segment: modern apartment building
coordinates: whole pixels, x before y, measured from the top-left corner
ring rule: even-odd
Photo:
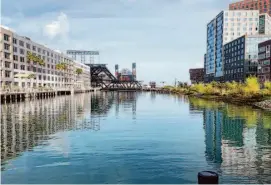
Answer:
[[[264,41],[271,39],[271,35],[245,35],[243,36],[238,38],[224,45],[224,72],[223,81],[229,81],[244,82],[247,77],[250,76],[257,76],[258,64],[258,44]]]
[[[224,73],[223,70],[223,45],[230,42],[235,39],[245,34],[250,35],[259,35],[259,16],[261,16],[258,10],[232,10],[228,11],[223,11],[218,14],[214,19],[207,24],[207,47],[205,67],[205,82],[209,82],[213,80],[222,81]],[[265,24],[261,28],[265,34],[270,34],[271,26],[267,20]],[[265,19],[269,20],[270,18],[268,14],[264,14]]]
[[[271,40],[267,40],[267,41],[259,43],[258,48],[258,62],[259,66],[258,71],[258,78],[261,83],[263,83],[266,81],[271,81],[271,63],[270,65],[271,57],[270,53],[271,51],[270,49],[271,45]]]
[[[269,0],[242,0],[244,1],[240,1],[232,3],[229,6],[229,10],[259,10],[261,14],[262,13],[269,13],[267,14],[271,15],[271,1]]]
[[[1,30],[0,34],[1,42],[0,47],[1,51],[0,71],[1,69],[1,87],[4,85],[10,86],[29,87],[45,86],[56,87],[65,87],[77,85],[77,86],[81,85],[90,86],[90,68],[87,66],[73,60],[64,54],[58,51],[55,51],[47,47],[37,43],[33,41],[29,38],[17,35],[16,33],[7,28],[1,26]],[[28,57],[29,53],[43,61],[42,65],[36,62],[31,61]],[[61,71],[56,69],[56,65],[63,62],[67,65],[66,69]],[[82,69],[82,74],[78,75],[76,73],[77,68]],[[28,78],[30,74],[33,78]]]

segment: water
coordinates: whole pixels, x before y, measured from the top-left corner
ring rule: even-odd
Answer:
[[[219,173],[221,183],[271,183],[271,113],[243,106],[239,107],[233,105],[174,95],[161,95],[150,93],[115,93],[82,94],[71,96],[66,96],[13,104],[1,105],[1,175],[2,183],[145,183],[172,183],[197,183],[197,172],[204,170],[212,170]]]

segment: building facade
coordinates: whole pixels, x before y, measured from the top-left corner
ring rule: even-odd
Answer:
[[[257,35],[251,36],[245,35],[243,36],[238,38],[224,45],[224,74],[223,81],[229,81],[244,82],[247,77],[252,76],[257,76],[258,66],[258,45],[259,43],[270,39],[271,35]]]
[[[190,76],[190,80],[192,84],[204,82],[204,68],[194,68],[196,69],[191,69],[189,70]]]
[[[224,71],[224,65],[223,46],[227,43],[231,42],[231,41],[240,37],[245,34],[250,35],[259,35],[259,16],[263,15],[261,13],[260,15],[258,10],[232,10],[228,11],[223,11],[218,14],[214,19],[207,24],[207,47],[205,67],[205,82],[209,82],[214,80],[217,81],[223,81]],[[263,19],[265,24],[262,25],[261,29],[264,34],[271,34],[270,30],[271,26],[269,23],[270,16],[264,13]]]
[[[9,29],[1,26],[1,34],[0,32],[1,41],[0,48],[2,52],[1,55],[0,67],[1,73],[1,87],[5,86],[34,87],[42,86],[57,87],[67,87],[76,85],[83,85],[90,86],[90,68],[87,66],[75,61],[59,51],[55,51],[47,47],[34,42],[29,38],[20,36],[15,33]],[[33,55],[43,61],[43,65],[36,62],[29,60],[29,54]],[[67,66],[65,70],[56,70],[56,64],[64,62]],[[82,74],[78,75],[76,73],[77,68],[82,69]],[[80,84],[78,80],[79,75],[82,83]],[[27,75],[33,75],[32,78],[28,78]]]
[[[267,41],[259,43],[258,48],[258,65],[259,63],[258,72],[258,78],[261,83],[264,83],[266,81],[271,81],[271,67],[270,62],[271,58],[270,53],[271,40],[267,40]]]
[[[240,1],[229,4],[229,10],[259,10],[260,13],[269,13],[267,14],[271,15],[271,1],[269,0],[242,0],[244,1]]]

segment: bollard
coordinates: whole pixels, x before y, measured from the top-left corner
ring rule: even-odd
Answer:
[[[219,182],[219,177],[217,173],[210,171],[201,171],[203,172],[199,172],[198,175],[198,184],[218,184]]]

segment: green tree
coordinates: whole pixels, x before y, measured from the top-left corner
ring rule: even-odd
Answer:
[[[83,73],[83,70],[81,68],[77,68],[75,72],[76,72],[77,75],[79,75]]]

